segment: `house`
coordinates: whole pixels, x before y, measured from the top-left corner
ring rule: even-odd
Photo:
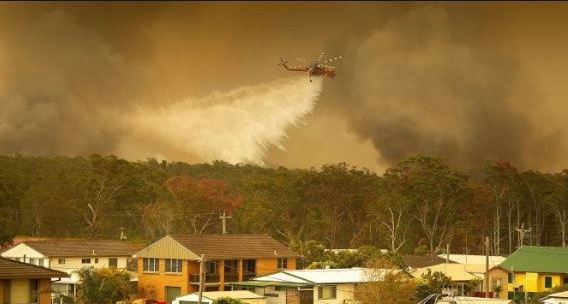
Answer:
[[[240,300],[248,304],[266,304],[266,296],[261,296],[252,292],[245,290],[240,290],[236,291],[223,291],[203,292],[202,297],[202,303],[211,304],[216,300],[223,297],[228,297]],[[195,292],[190,294],[179,297],[172,301],[172,304],[198,304],[199,292]]]
[[[51,304],[51,290],[52,278],[64,278],[69,276],[67,273],[47,268],[0,257],[0,303],[26,303]]]
[[[504,261],[506,257],[498,256],[472,255],[460,254],[439,254],[438,257],[447,259],[451,262],[460,264],[464,266],[464,270],[470,273],[475,275],[484,281],[486,269],[492,268],[498,265]],[[475,292],[476,296],[484,296],[485,289],[485,285],[484,283],[477,287]],[[495,291],[491,288],[489,291],[491,293]],[[488,265],[485,265],[488,259]]]
[[[523,246],[518,249],[502,262],[501,264],[490,269],[488,275],[491,289],[494,289],[497,285],[500,290],[498,297],[502,299],[512,299],[519,296],[524,297],[531,298],[534,294],[549,290],[554,287],[563,285],[568,283],[568,248],[555,247]]]
[[[131,262],[129,267],[128,261],[133,259],[132,256],[141,246],[117,240],[95,240],[73,239],[45,239],[41,240],[29,240],[21,242],[2,252],[0,256],[14,260],[26,263],[45,267],[68,273],[70,276],[53,283],[53,290],[58,293],[65,295],[76,295],[76,285],[78,282],[78,276],[73,272],[84,267],[105,268],[115,268],[128,270],[132,276],[137,276],[135,261]]]
[[[465,295],[469,286],[473,285],[474,290],[472,290],[473,292],[477,291],[481,291],[482,287],[482,281],[480,277],[469,271],[468,272],[465,265],[454,263],[442,263],[435,265],[429,266],[412,270],[409,271],[409,274],[415,278],[420,278],[429,271],[433,272],[440,272],[451,278],[452,282],[456,285],[457,289],[457,293],[461,295]]]
[[[456,254],[441,254],[437,257],[444,259],[449,259],[449,261],[465,265],[481,265],[485,266],[487,257],[484,255],[478,255]],[[488,256],[489,264],[489,268],[496,266],[503,262],[507,258],[500,256]]]
[[[374,270],[366,268],[348,268],[346,269],[320,269],[286,270],[257,277],[250,281],[233,284],[233,288],[237,289],[241,288],[253,290],[258,294],[267,296],[267,304],[341,304],[355,302],[356,294],[356,286],[363,283],[376,281],[380,281],[385,274],[389,271],[401,271],[397,270],[378,269]]]
[[[550,294],[538,300],[540,303],[547,304],[567,304],[568,302],[568,291],[564,291],[562,292],[561,292]]]
[[[198,291],[199,284],[200,255],[204,255],[205,291],[223,291],[229,283],[245,281],[257,276],[274,272],[280,269],[295,269],[298,255],[276,240],[266,235],[234,234],[206,234],[204,235],[178,236],[166,236],[136,253],[138,260],[138,284],[139,296],[150,299],[170,302],[180,295]]]
[[[402,255],[402,258],[406,266],[410,269],[415,269],[440,264],[445,262],[445,259],[439,257],[435,255]]]

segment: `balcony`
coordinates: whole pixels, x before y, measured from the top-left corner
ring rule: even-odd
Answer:
[[[205,283],[219,283],[220,281],[220,274],[216,273],[218,274],[205,274]],[[193,283],[199,283],[199,274],[190,274],[190,282]]]
[[[242,280],[244,281],[251,280],[253,278],[257,276],[256,272],[249,272],[247,271],[243,273],[243,277]]]
[[[237,272],[233,272],[229,273],[226,272],[224,275],[224,282],[238,282],[238,274]]]

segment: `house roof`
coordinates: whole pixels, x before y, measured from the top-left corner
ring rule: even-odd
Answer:
[[[21,243],[30,247],[46,256],[53,257],[73,257],[96,256],[130,256],[142,247],[142,245],[129,243],[124,241],[114,240],[96,240],[74,239],[47,239],[49,240],[26,241]]]
[[[365,268],[348,268],[344,269],[315,269],[293,270],[284,270],[279,272],[258,277],[252,280],[258,281],[281,282],[310,285],[317,284],[355,283],[375,281],[379,281],[388,272],[394,270],[387,269],[376,269],[375,272],[371,272],[371,269]],[[400,270],[395,270],[397,272]]]
[[[445,297],[441,299],[437,300],[437,303],[444,304],[451,304],[453,303],[460,304],[508,304],[512,302],[512,300],[505,299],[491,298],[472,297],[460,296],[453,297]]]
[[[554,247],[528,246],[523,246],[518,249],[499,265],[503,268],[515,272],[520,271],[554,273],[568,273],[568,248]]]
[[[0,257],[0,279],[8,279],[31,278],[45,278],[62,277],[66,277],[70,276],[67,273],[39,266],[21,262],[8,259]]]
[[[485,265],[486,261],[486,255],[476,255],[454,254],[449,254],[449,260],[461,264],[470,264]],[[503,262],[507,258],[500,256],[489,256],[489,268],[493,267]],[[445,254],[441,254],[437,256],[445,260],[446,256]]]
[[[559,298],[564,299],[568,298],[568,291],[565,291],[561,292],[550,294],[538,300],[541,301],[551,298]]]
[[[470,272],[466,271],[465,265],[462,264],[450,263],[447,264],[444,263],[440,264],[416,269],[410,272],[411,275],[416,278],[419,278],[430,270],[433,272],[441,272],[452,279],[452,281],[468,281],[477,279],[481,278]]]
[[[310,284],[300,283],[280,282],[270,281],[258,281],[250,280],[252,281],[234,282],[225,282],[225,285],[241,286],[258,287],[278,286],[279,287],[299,287],[307,285],[311,285]]]
[[[281,257],[299,257],[299,255],[281,243],[266,235],[238,234],[201,234],[203,235],[179,236],[172,236],[173,239],[198,256],[204,253],[206,260],[219,259],[246,258]]]
[[[210,299],[215,300],[222,297],[229,297],[239,299],[258,299],[267,298],[264,296],[259,295],[247,290],[239,290],[237,291],[219,291],[203,292],[203,296],[204,296]],[[196,291],[194,294],[198,294]]]
[[[407,266],[411,268],[421,268],[425,267],[439,264],[445,262],[445,259],[434,255],[403,255],[402,258]]]

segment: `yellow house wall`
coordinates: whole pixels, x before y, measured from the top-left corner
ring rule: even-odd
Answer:
[[[12,280],[11,280],[10,303],[29,303],[30,301],[30,296],[29,298],[30,289],[29,291],[30,286],[29,279],[14,279]]]
[[[490,287],[490,291],[493,291],[495,286],[494,287],[493,279],[501,279],[502,285],[502,289],[500,293],[498,294],[498,298],[503,299],[507,299],[508,297],[508,291],[509,287],[508,280],[508,272],[503,269],[499,268],[496,268],[489,270],[488,275]],[[483,287],[485,290],[485,283],[483,283]],[[497,294],[493,297],[497,298]]]
[[[545,287],[545,276],[552,276],[552,287],[561,286],[562,282],[563,275],[559,274],[549,273],[535,273],[515,272],[515,282],[517,286],[523,285],[526,292],[541,292],[550,289]],[[514,284],[508,284],[507,291],[512,292],[514,291]]]
[[[550,289],[545,287],[545,277],[549,276],[552,277],[552,287],[559,286],[561,285],[561,280],[562,276],[559,274],[540,274],[538,278],[538,291],[544,291]]]
[[[193,270],[193,265],[189,265],[187,260],[182,262],[182,273],[169,273],[165,272],[165,259],[159,259],[159,272],[143,272],[143,258],[138,258],[138,283],[139,295],[142,297],[159,301],[165,301],[166,299],[165,290],[166,286],[175,287],[180,287],[182,295],[192,292],[189,282],[189,274],[188,270]],[[200,270],[197,266],[197,272]],[[190,264],[194,264],[193,262],[189,262]]]

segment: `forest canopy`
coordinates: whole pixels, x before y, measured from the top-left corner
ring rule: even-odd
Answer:
[[[44,157],[0,156],[0,214],[0,241],[6,242],[16,235],[118,239],[122,228],[131,241],[151,241],[168,234],[221,233],[220,215],[224,212],[232,217],[227,222],[227,232],[268,234],[308,256],[314,241],[328,248],[357,248],[368,245],[398,253],[440,253],[450,244],[452,252],[482,253],[484,236],[490,237],[492,254],[508,254],[522,244],[566,246],[568,223],[568,171],[557,173],[517,170],[511,163],[490,161],[474,172],[459,172],[449,167],[442,159],[418,155],[407,159],[388,169],[381,175],[343,163],[308,169],[267,168],[242,164],[233,165],[220,161],[202,164],[149,160],[132,162],[112,156],[92,155],[88,157]]]

